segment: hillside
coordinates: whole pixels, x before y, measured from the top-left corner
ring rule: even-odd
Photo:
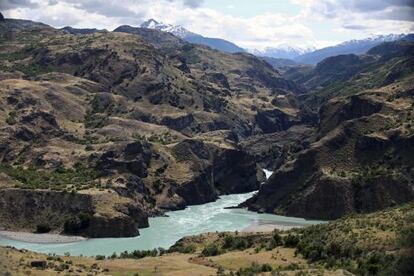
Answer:
[[[348,96],[366,89],[372,89],[381,87],[408,76],[413,73],[413,51],[414,47],[412,42],[398,41],[392,42],[384,43],[371,49],[364,55],[341,55],[328,58],[318,63],[315,67],[305,66],[293,66],[284,72],[283,76],[293,81],[303,84],[308,91],[314,91],[304,98],[307,101],[311,101],[310,106],[315,108],[330,99],[339,96]]]
[[[167,210],[175,210],[216,200],[219,195],[254,191],[260,188],[259,193],[242,205],[256,211],[319,219],[333,219],[352,213],[365,213],[413,201],[412,110],[413,43],[397,42],[381,44],[364,55],[343,55],[325,59],[315,67],[301,66],[299,70],[293,66],[282,74],[265,61],[247,53],[228,54],[202,45],[191,44],[170,33],[154,29],[121,26],[112,32],[72,33],[43,24],[24,20],[6,19],[0,23],[0,98],[1,131],[0,142],[0,227],[8,230],[39,231],[81,235],[88,237],[118,237],[139,235],[139,228],[148,226],[148,216],[160,215]],[[264,176],[262,168],[275,170],[273,176],[261,187]]]
[[[35,22],[6,19],[0,26],[1,31],[0,68],[1,123],[0,151],[1,163],[0,219],[2,229],[33,231],[40,229],[92,237],[138,235],[137,227],[148,227],[147,217],[168,210],[182,209],[189,204],[198,204],[213,201],[221,194],[255,191],[264,177],[249,154],[238,146],[238,141],[254,133],[258,134],[284,129],[301,120],[298,106],[272,103],[272,99],[291,97],[305,90],[282,76],[268,64],[248,54],[227,54],[207,47],[190,44],[170,34],[155,30],[133,29],[132,34],[119,31],[88,34],[73,34]]]
[[[370,50],[367,56],[339,56],[326,59],[308,73],[309,79],[305,84],[309,88],[315,86],[319,88],[302,97],[302,103],[317,112],[318,120],[316,127],[315,140],[281,165],[279,170],[261,187],[258,195],[248,201],[245,205],[254,210],[300,217],[331,219],[337,218],[349,213],[368,212],[413,200],[413,164],[412,153],[413,145],[412,110],[414,102],[412,92],[414,87],[412,81],[413,44],[405,42],[395,42],[378,46]]]

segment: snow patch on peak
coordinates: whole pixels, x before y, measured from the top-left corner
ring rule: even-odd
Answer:
[[[149,19],[140,25],[141,28],[155,29],[160,31],[172,33],[172,34],[177,36],[183,38],[189,35],[194,34],[183,27],[179,25],[165,24],[157,21],[153,19]]]
[[[248,51],[253,54],[259,56],[265,56],[277,58],[286,58],[291,59],[303,54],[316,50],[316,47],[312,46],[297,46],[286,44],[280,44],[273,47],[266,47],[262,49],[249,49]]]
[[[162,25],[159,22],[153,19],[150,19],[144,22],[140,25],[141,28],[145,28],[154,29],[158,27],[156,26]]]
[[[389,42],[398,40],[402,39],[407,35],[405,34],[391,34],[387,35],[374,35],[370,37],[363,39],[355,39],[347,41],[344,42],[339,44],[338,46],[343,46],[355,44],[369,43],[373,43]]]

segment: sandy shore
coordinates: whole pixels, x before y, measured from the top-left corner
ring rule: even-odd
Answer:
[[[303,227],[304,226],[294,225],[284,225],[279,223],[263,222],[257,222],[253,224],[243,229],[242,228],[242,232],[270,232],[276,229],[281,230],[290,230],[290,229]]]
[[[68,243],[86,240],[86,238],[77,236],[68,236],[56,234],[39,234],[23,232],[5,231],[0,231],[0,238],[10,239],[18,241],[33,243]]]

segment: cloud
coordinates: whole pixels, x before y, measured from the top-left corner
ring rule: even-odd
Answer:
[[[378,0],[374,1],[370,0],[353,0],[349,1],[341,1],[341,5],[342,4],[347,8],[351,10],[356,10],[362,12],[380,11],[390,7],[409,7],[413,8],[414,6],[414,1],[410,0]]]
[[[0,3],[0,11],[4,11],[13,9],[21,7],[33,8],[37,8],[39,7],[38,4],[35,3],[30,0],[1,0]]]
[[[197,8],[201,6],[204,2],[204,0],[185,0],[183,1],[184,5],[185,5],[192,8]]]
[[[342,27],[346,29],[355,30],[365,30],[370,28],[370,27],[362,25],[354,24],[344,24]]]
[[[306,14],[309,15],[319,16],[331,19],[339,19],[354,18],[358,15],[360,18],[371,19],[387,20],[389,19],[397,21],[414,21],[414,0],[374,0],[376,1],[368,0],[292,0],[290,1],[297,4],[302,3],[306,8]]]
[[[301,46],[327,46],[348,39],[361,38],[374,34],[380,34],[409,32],[414,29],[413,16],[413,0],[378,0],[374,1],[360,0],[289,0],[297,5],[298,11],[296,15],[266,12],[249,17],[243,16],[237,16],[238,1],[234,0],[232,14],[225,14],[226,6],[223,4],[223,11],[207,8],[204,0],[0,0],[0,10],[7,10],[3,13],[6,17],[28,19],[42,22],[57,27],[61,27],[69,25],[75,27],[86,27],[111,30],[125,24],[136,26],[148,19],[152,18],[170,24],[181,25],[193,32],[206,36],[227,39],[245,48],[258,48],[273,47],[280,44],[291,44]]]

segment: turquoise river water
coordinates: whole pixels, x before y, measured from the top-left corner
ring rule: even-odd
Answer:
[[[140,229],[140,236],[131,238],[109,238],[89,239],[81,241],[69,243],[53,243],[45,244],[24,242],[8,239],[0,238],[0,245],[7,245],[45,253],[50,253],[63,254],[67,252],[73,255],[82,255],[86,256],[103,255],[110,255],[114,252],[117,252],[158,248],[159,247],[168,248],[181,238],[185,236],[218,231],[239,231],[251,225],[256,224],[270,223],[291,226],[304,226],[312,224],[319,223],[318,221],[309,221],[304,219],[266,214],[260,214],[242,209],[225,209],[225,207],[235,206],[251,197],[255,192],[250,193],[229,195],[221,196],[217,201],[205,204],[189,206],[183,210],[167,212],[165,217],[155,217],[149,219],[150,228]]]

